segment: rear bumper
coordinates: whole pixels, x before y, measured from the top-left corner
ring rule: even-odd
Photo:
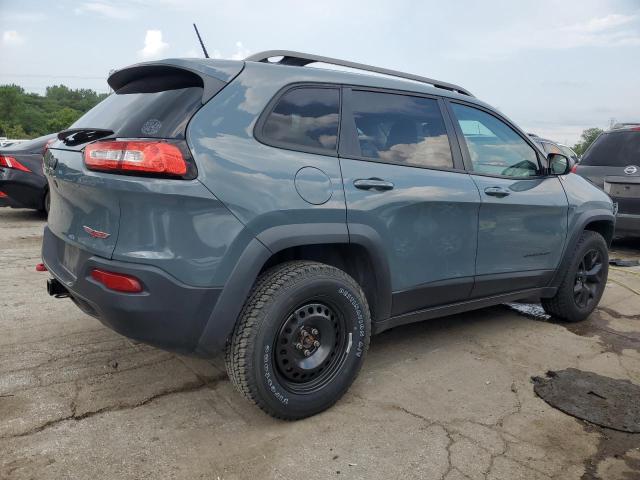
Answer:
[[[621,213],[616,214],[615,236],[640,236],[640,215],[629,214]]]
[[[95,317],[106,326],[127,337],[165,349],[182,353],[193,353],[221,292],[220,288],[202,288],[185,285],[158,268],[152,266],[109,260],[93,255],[62,240],[45,227],[43,243],[43,261],[52,276],[66,287],[74,303],[86,313]],[[93,267],[134,276],[140,280],[143,286],[143,292],[134,294],[111,291],[90,277]]]

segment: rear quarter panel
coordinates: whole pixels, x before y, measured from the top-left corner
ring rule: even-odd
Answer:
[[[302,68],[298,76],[283,76],[281,69],[248,62],[243,72],[195,115],[187,129],[187,139],[197,164],[199,173],[198,179],[255,235],[273,250],[288,246],[278,242],[276,228],[283,226],[315,224],[320,231],[324,230],[347,240],[346,210],[338,157],[292,151],[262,144],[253,137],[253,130],[258,117],[276,93],[288,83],[313,80],[316,76],[305,74]],[[296,190],[294,179],[297,172],[308,165],[323,171],[331,181],[331,195],[328,201],[320,205],[313,205],[303,200]],[[288,237],[293,233],[282,230]]]

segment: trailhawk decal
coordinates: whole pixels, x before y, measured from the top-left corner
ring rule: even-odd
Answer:
[[[359,337],[362,339],[366,336],[366,331],[364,319],[359,302],[357,300],[351,293],[343,288],[339,288],[338,293],[346,298],[351,304],[354,308],[358,321],[358,325],[354,327],[354,331],[359,332]],[[362,357],[364,350],[364,343],[362,340],[358,340],[357,344],[356,353],[356,357]],[[351,336],[350,341],[351,343]]]
[[[269,345],[265,345],[265,350],[263,358],[264,376],[269,389],[274,396],[276,398],[285,405],[288,405],[289,400],[290,399],[278,390],[274,381],[269,367],[270,365],[270,353],[271,349]]]

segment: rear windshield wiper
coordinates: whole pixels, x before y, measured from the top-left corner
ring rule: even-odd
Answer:
[[[115,133],[112,130],[92,128],[72,128],[59,132],[57,136],[59,140],[63,141],[67,146],[73,146],[99,139]]]

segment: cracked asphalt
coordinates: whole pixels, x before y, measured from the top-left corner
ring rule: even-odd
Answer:
[[[555,369],[576,368],[640,384],[640,267],[612,268],[601,307],[584,323],[568,326],[525,315],[501,306],[394,329],[373,338],[364,370],[345,397],[331,410],[295,424],[271,419],[237,395],[227,379],[221,358],[208,361],[174,355],[124,339],[78,309],[68,300],[57,300],[45,295],[45,274],[33,270],[39,259],[43,220],[36,212],[0,209],[0,458],[0,479],[55,478],[191,478],[222,479],[266,478],[469,479],[640,479],[640,436],[598,428],[556,410],[534,395],[530,378]],[[640,243],[629,241],[614,244],[613,258],[640,258]]]

